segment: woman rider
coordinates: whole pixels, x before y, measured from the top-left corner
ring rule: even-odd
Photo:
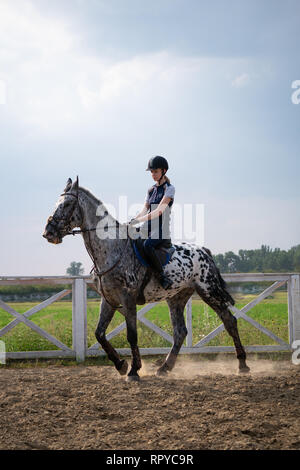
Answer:
[[[134,225],[140,222],[145,222],[140,231],[142,238],[145,238],[144,245],[144,249],[151,267],[155,272],[162,287],[166,289],[172,285],[172,281],[166,276],[159,258],[157,255],[155,248],[163,243],[171,247],[170,232],[170,211],[174,201],[175,188],[170,182],[169,178],[165,177],[168,169],[168,162],[163,156],[155,156],[149,160],[146,171],[150,171],[153,179],[156,183],[149,188],[142,211],[130,222]]]

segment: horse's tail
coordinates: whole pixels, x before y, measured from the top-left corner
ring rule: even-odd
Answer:
[[[210,258],[213,270],[217,280],[216,293],[218,297],[226,303],[231,303],[229,304],[234,305],[235,301],[232,297],[227,290],[227,285],[225,281],[222,277],[218,268],[216,265],[211,252],[208,248],[203,247],[203,248]]]

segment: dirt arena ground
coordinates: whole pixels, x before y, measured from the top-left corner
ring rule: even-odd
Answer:
[[[107,450],[142,449],[300,449],[300,368],[287,361],[249,360],[252,371],[250,376],[236,374],[237,362],[233,360],[197,361],[180,358],[173,373],[166,378],[159,378],[154,375],[156,368],[155,361],[144,360],[140,383],[128,383],[110,366],[56,366],[21,368],[1,367],[0,372],[0,449],[103,449]]]

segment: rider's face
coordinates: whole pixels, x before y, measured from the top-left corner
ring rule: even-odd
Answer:
[[[162,177],[163,173],[163,170],[161,169],[153,169],[155,170],[151,170],[151,174],[154,181],[160,181],[158,180]]]

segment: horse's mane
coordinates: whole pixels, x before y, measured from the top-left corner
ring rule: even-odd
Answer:
[[[108,212],[106,213],[109,213],[106,208],[106,207],[101,200],[100,200],[96,197],[87,189],[83,187],[79,187],[79,191],[80,190],[93,200],[97,205],[100,205],[106,209],[104,210]],[[116,220],[116,224],[119,225],[123,225],[119,223],[117,219],[116,219],[110,214],[109,214],[112,218]]]
[[[94,200],[94,202],[98,203],[99,204],[103,204],[102,201],[101,201],[96,197],[87,189],[83,187],[80,186],[79,189],[83,192],[89,197]]]

